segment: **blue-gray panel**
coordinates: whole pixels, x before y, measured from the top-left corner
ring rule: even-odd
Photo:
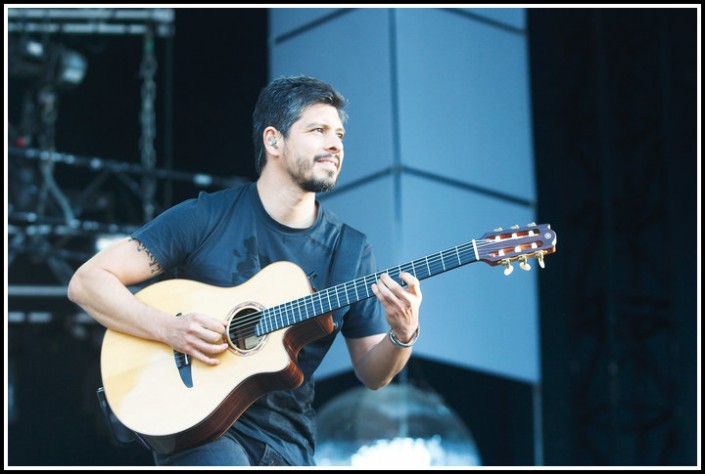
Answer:
[[[395,230],[395,222],[393,211],[393,177],[385,177],[344,193],[327,195],[320,195],[319,199],[347,223],[366,233],[373,247],[380,268],[387,268],[399,263],[396,259],[400,249],[396,247],[397,238]],[[351,369],[351,364],[345,343],[342,337],[338,337],[316,373],[316,377],[323,378]]]
[[[437,9],[398,9],[397,34],[401,159],[402,163],[434,173],[533,201],[535,194],[526,37]]]
[[[310,24],[340,10],[336,8],[270,8],[269,13],[269,37],[273,40],[280,36],[291,32],[292,31]]]
[[[550,255],[546,260],[546,269],[540,270],[535,260],[531,260],[532,270],[526,273],[516,265],[513,273],[505,277],[502,266],[491,266],[481,261],[423,280],[422,285],[423,296],[421,320],[422,331],[414,353],[437,360],[533,383],[540,380],[537,281],[537,271],[550,271]],[[498,227],[508,228],[516,224],[523,226],[534,220],[533,210],[413,176],[404,176],[401,182],[403,261],[409,261],[471,241]]]
[[[270,76],[274,78],[282,75],[297,74],[311,75],[332,83],[349,101],[348,112],[349,120],[346,125],[345,160],[342,177],[338,183],[342,185],[388,168],[393,164],[392,120],[390,72],[388,9],[360,9],[338,17],[298,36],[270,48]]]
[[[526,9],[522,8],[460,8],[459,10],[465,11],[478,16],[486,18],[492,21],[504,24],[510,27],[523,30],[526,26]]]

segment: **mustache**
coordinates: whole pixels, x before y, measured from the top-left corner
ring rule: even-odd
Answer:
[[[329,154],[325,154],[323,155],[317,155],[314,157],[314,161],[321,161],[327,159],[335,159],[337,165],[339,166],[340,162],[340,159],[338,155]]]

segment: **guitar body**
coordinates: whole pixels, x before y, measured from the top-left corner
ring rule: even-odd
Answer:
[[[155,451],[166,454],[219,438],[257,398],[273,390],[295,388],[303,382],[303,375],[296,363],[299,350],[306,344],[331,333],[334,329],[330,312],[293,326],[277,330],[256,338],[250,337],[247,343],[228,337],[229,349],[219,355],[220,365],[209,366],[194,359],[188,359],[165,344],[135,337],[111,330],[106,331],[101,353],[101,370],[105,392],[110,407],[121,422],[139,435]],[[247,320],[248,316],[262,309],[274,306],[311,294],[312,290],[304,272],[292,262],[277,262],[268,266],[242,285],[230,288],[223,288],[187,280],[167,280],[150,285],[137,293],[136,297],[147,305],[175,315],[197,312],[228,321]]]

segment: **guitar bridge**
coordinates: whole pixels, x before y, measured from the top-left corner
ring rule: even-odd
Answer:
[[[191,372],[191,357],[187,354],[174,350],[174,359],[180,376],[182,381],[186,387],[191,388],[193,387],[193,384]]]
[[[175,362],[181,379],[183,384],[188,388],[192,388],[193,384],[191,368],[191,357],[187,354],[174,350],[173,353]],[[177,317],[182,315],[182,313],[177,313]]]

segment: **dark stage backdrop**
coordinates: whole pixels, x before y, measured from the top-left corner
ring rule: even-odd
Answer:
[[[691,9],[531,9],[528,16],[533,90],[534,133],[540,217],[559,229],[560,239],[551,272],[541,272],[542,358],[545,463],[551,465],[695,465],[697,461],[697,344],[699,336],[696,301],[698,156],[697,151],[697,10]]]

